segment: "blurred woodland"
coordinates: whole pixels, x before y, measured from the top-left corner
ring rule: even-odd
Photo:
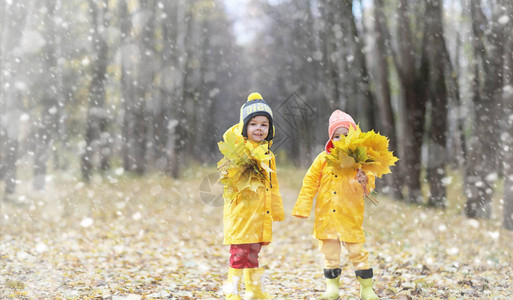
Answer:
[[[392,174],[385,177],[378,191],[400,201],[440,208],[448,206],[447,189],[458,176],[464,179],[461,191],[466,200],[462,210],[470,218],[491,218],[493,195],[500,197],[504,228],[513,230],[513,111],[513,2],[506,0],[394,0],[353,1],[305,0],[286,1],[246,0],[242,10],[240,1],[202,0],[16,0],[0,1],[0,176],[6,196],[15,193],[20,180],[20,166],[29,165],[33,189],[43,191],[50,175],[63,170],[76,170],[77,179],[88,183],[94,174],[125,173],[143,176],[159,171],[177,180],[192,166],[214,164],[220,157],[217,144],[225,130],[238,120],[240,107],[250,92],[259,91],[274,110],[277,132],[274,148],[279,163],[307,167],[327,140],[327,121],[332,110],[341,109],[351,114],[364,130],[375,130],[390,138],[390,147],[400,159]],[[497,189],[499,183],[506,187],[501,191]]]

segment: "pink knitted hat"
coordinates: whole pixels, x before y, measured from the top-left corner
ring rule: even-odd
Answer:
[[[329,139],[325,147],[326,152],[329,153],[333,147],[332,138],[334,133],[338,128],[343,127],[348,128],[352,126],[355,130],[356,129],[356,125],[354,121],[350,115],[346,113],[339,110],[335,110],[331,115],[329,119]]]

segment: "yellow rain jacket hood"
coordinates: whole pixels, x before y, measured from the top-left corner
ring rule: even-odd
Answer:
[[[366,239],[363,231],[364,207],[364,194],[363,187],[356,180],[356,170],[341,170],[337,171],[326,163],[326,159],[327,153],[324,151],[318,155],[305,175],[300,193],[292,213],[293,216],[302,217],[308,217],[312,207],[314,198],[317,194],[315,209],[314,236],[317,239],[339,239],[342,241],[354,243],[363,243]],[[374,189],[375,183],[375,176],[368,176],[368,181],[367,188],[369,192]]]
[[[271,155],[270,168],[275,172],[270,174],[270,180],[267,180],[257,193],[244,191],[238,194],[235,199],[230,199],[225,196],[224,201],[223,221],[224,225],[224,244],[268,243],[272,241],[272,221],[284,221],[284,213],[283,206],[276,174],[276,169],[275,156],[270,150]],[[240,122],[227,130],[223,136],[226,141],[226,134],[231,131],[242,136],[245,118],[248,114],[243,115],[243,108],[241,110]],[[248,98],[248,102],[254,100],[250,97],[257,97],[254,99],[262,99],[259,93],[253,93]],[[263,141],[269,148],[272,143],[272,137]],[[246,139],[246,143],[251,143],[256,147],[260,144]],[[274,135],[274,131],[271,124],[269,135]],[[272,119],[272,113],[269,108],[269,112]]]

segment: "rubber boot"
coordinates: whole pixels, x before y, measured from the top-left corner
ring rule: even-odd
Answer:
[[[241,300],[241,285],[243,274],[243,269],[236,269],[229,267],[228,278],[227,282],[224,286],[224,290],[226,295],[226,299],[229,300]]]
[[[341,269],[337,268],[339,269],[324,269],[324,275],[326,279],[326,290],[324,294],[322,295],[320,299],[327,300],[334,300],[339,298],[339,283],[341,271]]]
[[[361,270],[357,270],[355,273],[358,280],[360,284],[360,296],[362,300],[378,300],[379,298],[375,293],[372,286],[373,286],[372,278],[373,276],[373,272],[372,267],[371,269]]]
[[[263,268],[248,268],[244,270],[244,280],[246,289],[245,294],[245,300],[254,299],[272,299],[272,297],[267,293],[263,291],[262,278],[263,272],[264,272]]]

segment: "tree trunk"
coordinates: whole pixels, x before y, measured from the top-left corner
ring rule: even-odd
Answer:
[[[309,99],[313,97],[313,92],[316,87],[315,81],[310,79],[312,74],[316,74],[315,65],[312,60],[303,59],[314,55],[314,45],[311,38],[314,34],[311,7],[309,0],[299,0],[291,3],[294,10],[301,13],[300,17],[293,18],[295,24],[292,31],[292,40],[296,43],[291,76],[292,82],[297,83],[297,89],[289,97],[288,108],[295,112],[288,116],[296,127],[292,129],[298,133],[298,138],[293,140],[293,147],[299,150],[296,160],[297,166],[307,167],[313,159],[314,140],[312,139],[314,126],[313,110],[304,99]],[[272,98],[272,94],[267,97]]]
[[[134,90],[133,86],[134,78],[134,69],[132,60],[130,58],[135,46],[130,43],[132,36],[131,32],[132,28],[132,24],[126,1],[119,1],[118,4],[119,18],[120,22],[119,25],[121,34],[122,44],[120,48],[121,54],[121,84],[122,101],[123,115],[121,132],[122,140],[122,155],[123,169],[127,171],[131,171],[135,168],[134,161],[134,149],[133,132]]]
[[[461,72],[460,60],[461,46],[461,39],[459,34],[457,34],[456,40],[454,64],[455,66],[453,69],[450,63],[450,58],[445,42],[444,45],[444,57],[446,57],[446,67],[450,68],[447,72],[449,81],[448,82],[449,98],[453,100],[451,108],[455,117],[454,132],[451,145],[448,147],[452,149],[452,155],[451,162],[453,166],[459,169],[463,169],[466,158],[466,148],[465,123],[467,119],[463,114],[463,110],[458,81],[459,75]],[[449,134],[452,129],[448,129]]]
[[[108,112],[105,107],[105,81],[107,69],[108,57],[108,46],[104,36],[99,30],[100,25],[106,26],[106,17],[108,4],[105,0],[101,2],[102,9],[100,12],[97,5],[94,0],[89,1],[92,20],[93,40],[93,48],[95,52],[93,57],[92,72],[92,78],[89,90],[89,104],[87,124],[85,138],[86,146],[83,154],[81,158],[81,166],[83,181],[89,182],[93,166],[93,157],[95,152],[99,153],[100,167],[101,170],[106,170],[109,166],[108,159],[110,152],[108,145],[110,138],[108,132],[106,131],[107,125]]]
[[[162,23],[164,50],[163,48],[162,57],[164,68],[163,74],[161,75],[162,83],[161,89],[162,93],[161,97],[163,102],[162,105],[167,109],[162,125],[166,127],[162,129],[162,134],[166,134],[166,136],[162,136],[160,142],[163,148],[161,153],[163,162],[162,165],[163,171],[168,175],[172,175],[173,171],[174,143],[174,126],[176,122],[173,118],[172,111],[177,108],[173,104],[173,99],[177,92],[178,82],[180,76],[178,72],[179,68],[178,37],[180,24],[179,23],[180,10],[182,6],[179,1],[165,3],[165,11],[168,16],[167,21]]]
[[[190,132],[191,136],[192,145],[190,153],[192,153],[195,159],[204,162],[206,159],[206,151],[212,136],[209,132],[208,120],[212,101],[209,99],[208,92],[211,88],[210,83],[206,81],[207,73],[209,70],[209,57],[208,53],[213,50],[210,44],[210,38],[213,34],[209,28],[209,20],[203,18],[199,23],[199,31],[198,33],[200,42],[197,47],[199,64],[198,69],[198,87],[194,95],[194,106],[192,110],[194,129]],[[209,11],[209,8],[204,8],[201,14],[212,15],[212,11]]]
[[[403,98],[405,109],[405,138],[404,142],[405,158],[405,182],[408,189],[408,202],[419,204],[423,202],[423,197],[421,191],[420,177],[421,165],[421,151],[424,132],[424,128],[427,94],[427,80],[429,72],[426,54],[423,42],[419,64],[416,63],[414,54],[415,50],[410,25],[408,7],[406,0],[401,0],[398,13],[399,17],[398,22],[403,25],[398,26],[399,57],[394,56],[394,60],[399,76],[402,89]]]
[[[362,13],[362,34],[359,34],[354,15],[352,0],[345,0],[345,4],[343,5],[343,11],[344,19],[347,19],[349,36],[353,47],[351,54],[354,58],[351,71],[353,82],[355,92],[353,96],[357,98],[356,105],[355,113],[358,117],[358,122],[363,130],[367,130],[376,128],[374,112],[376,111],[372,109],[375,105],[375,99],[369,83],[369,76],[366,59],[364,51],[365,31],[364,16]]]
[[[4,72],[0,72],[0,180],[4,179],[4,167],[5,161],[4,152],[4,148],[6,144],[6,133],[3,126],[5,117],[4,114],[6,111],[5,94],[4,89],[6,78],[4,78]],[[6,5],[7,5],[5,1],[0,1],[0,18],[1,22],[0,37],[0,70],[4,70],[5,63],[4,60],[6,55],[4,47],[5,43],[5,35],[7,34],[6,25],[7,24]]]
[[[335,108],[339,108],[337,100],[341,98],[340,91],[340,82],[337,68],[336,61],[332,54],[336,51],[335,37],[332,29],[334,26],[335,19],[334,15],[335,11],[332,7],[332,2],[326,0],[322,0],[320,7],[321,15],[323,20],[320,26],[320,36],[322,51],[322,64],[324,67],[324,79],[326,92],[327,106],[326,104],[327,109],[323,115],[329,116],[329,115]],[[326,122],[323,123],[325,127]]]
[[[34,167],[33,188],[36,190],[44,190],[45,186],[45,181],[47,169],[47,162],[50,156],[49,146],[51,142],[51,134],[49,129],[44,127],[48,124],[46,124],[45,118],[43,115],[41,123],[36,125],[36,134],[35,138],[37,141],[35,142],[34,161]],[[48,114],[48,110],[44,108],[43,113]]]
[[[219,74],[224,71],[216,63],[223,58],[217,53],[222,53],[223,49],[217,38],[213,38],[221,24],[215,24],[221,20],[216,19],[210,20],[203,20],[201,32],[202,38],[201,50],[200,83],[201,88],[200,95],[200,102],[198,108],[200,117],[198,130],[194,130],[202,134],[196,134],[196,150],[197,156],[202,163],[212,163],[212,153],[217,152],[217,146],[218,138],[215,133],[216,129],[212,124],[214,124],[214,115],[216,110],[214,104],[217,97],[217,93],[213,93],[216,89],[219,83],[215,80],[214,74]],[[219,8],[211,7],[204,13],[207,15],[220,15]],[[223,37],[217,33],[219,38]]]
[[[394,152],[396,156],[399,156],[398,142],[396,133],[396,129],[391,99],[391,95],[389,77],[389,64],[387,59],[388,53],[386,44],[391,42],[388,38],[388,33],[384,9],[383,0],[374,0],[375,10],[374,9],[375,16],[376,52],[376,102],[379,113],[379,126],[377,127],[380,132],[389,138],[389,149]],[[386,176],[391,187],[391,196],[396,199],[403,199],[402,186],[403,188],[402,169],[403,161],[399,160],[394,168],[391,176]]]
[[[404,143],[405,147],[405,182],[408,189],[408,201],[417,204],[423,203],[423,196],[421,192],[420,176],[421,168],[421,155],[422,141],[424,133],[424,127],[426,104],[426,80],[421,80],[417,79],[410,83],[403,83],[403,95],[405,103],[406,120],[405,129],[405,139]],[[420,72],[425,73],[425,71]]]
[[[509,56],[509,67],[510,79],[508,87],[505,91],[504,99],[505,107],[504,105],[505,118],[509,127],[507,134],[508,135],[505,139],[504,152],[503,171],[504,169],[504,190],[503,199],[504,203],[503,208],[503,227],[509,230],[513,230],[513,150],[513,120],[511,116],[513,115],[513,80],[511,80],[513,74],[512,70],[513,64],[513,55],[511,55],[513,48],[510,47]],[[510,41],[509,46],[513,47],[513,43]]]
[[[152,97],[152,93],[155,74],[155,31],[156,25],[155,18],[157,1],[144,0],[140,0],[140,13],[146,14],[147,18],[139,35],[136,39],[139,45],[139,64],[137,68],[137,83],[135,87],[135,94],[136,98],[134,106],[134,146],[134,163],[135,167],[134,171],[141,176],[146,170],[148,159],[148,152],[149,146],[148,141],[152,142],[149,135],[151,131],[150,126],[152,117],[148,110],[148,103]]]
[[[5,193],[10,194],[15,193],[17,177],[17,160],[18,154],[20,118],[21,114],[21,105],[23,98],[23,91],[18,89],[16,86],[19,74],[19,65],[23,63],[24,58],[17,56],[10,50],[19,46],[27,17],[27,7],[13,3],[8,3],[4,1],[2,5],[2,34],[0,41],[1,47],[2,80],[0,100],[0,139],[0,149],[3,153],[0,159],[0,175],[5,181]],[[33,8],[28,8],[29,13]]]
[[[446,174],[447,151],[446,147],[447,139],[447,120],[448,112],[447,89],[445,81],[444,64],[443,54],[445,49],[443,45],[444,41],[444,37],[442,13],[442,4],[441,0],[431,0],[427,1],[426,14],[426,20],[428,24],[427,51],[430,67],[429,80],[431,107],[431,123],[427,176],[430,187],[430,195],[428,201],[429,206],[445,208],[446,204],[446,190],[444,182]]]
[[[506,43],[504,44],[506,49],[505,66],[505,82],[503,104],[504,102],[504,114],[503,119],[506,120],[506,130],[502,132],[508,134],[504,139],[504,144],[502,148],[504,158],[503,162],[504,180],[504,193],[503,197],[504,201],[503,212],[503,227],[508,230],[513,230],[513,116],[513,37],[509,33],[506,37]],[[513,13],[513,3],[507,1],[507,12],[510,17]],[[506,32],[512,32],[513,27],[511,18],[505,29]]]
[[[17,161],[17,157],[18,147],[19,143],[17,139],[7,138],[6,145],[5,144],[6,150],[4,167],[5,189],[5,194],[12,194],[16,191],[17,169],[16,163]]]
[[[161,91],[157,99],[155,99],[156,102],[153,111],[154,116],[153,117],[154,122],[153,123],[153,143],[154,149],[153,151],[154,155],[155,167],[160,171],[164,171],[167,164],[167,160],[166,147],[167,147],[169,134],[168,133],[168,123],[170,119],[170,110],[171,108],[169,104],[170,98],[169,93],[163,92]]]
[[[134,153],[133,151],[134,169],[135,173],[139,175],[143,175],[145,171],[146,167],[146,156],[147,130],[146,113],[145,101],[141,99],[142,91],[139,91],[138,96],[139,96],[134,107],[134,111],[133,115],[134,121],[134,127],[132,132],[134,139]],[[136,90],[140,88],[137,86]]]
[[[172,83],[172,78],[174,69],[172,62],[172,55],[175,50],[173,47],[175,44],[173,31],[176,30],[176,25],[173,21],[177,18],[173,17],[176,12],[176,3],[165,3],[163,12],[169,17],[159,24],[162,31],[162,39],[163,47],[159,56],[162,66],[159,71],[159,91],[153,109],[153,117],[154,121],[153,126],[153,140],[155,167],[160,171],[165,172],[169,163],[168,161],[169,157],[167,148],[169,136],[169,124],[171,117],[171,97],[174,87]]]
[[[180,178],[187,154],[185,151],[185,145],[188,139],[188,126],[191,126],[188,116],[186,102],[190,94],[189,80],[190,63],[192,47],[190,40],[193,30],[194,17],[190,12],[189,6],[192,5],[190,2],[180,1],[177,18],[177,24],[183,24],[185,28],[182,27],[178,32],[177,45],[181,55],[178,68],[180,76],[177,79],[177,90],[175,96],[175,109],[174,114],[176,122],[176,126],[174,126],[174,136],[173,155],[171,167],[171,173],[173,178]]]
[[[6,109],[7,115],[5,119],[6,131],[6,136],[4,149],[5,149],[4,175],[5,185],[5,194],[12,194],[16,192],[17,174],[17,164],[19,143],[18,139],[19,135],[20,120],[21,114],[21,101],[19,101],[23,96],[20,90],[16,90],[12,91],[9,91],[5,94],[7,102]]]
[[[334,23],[330,26],[335,42],[334,52],[328,54],[334,59],[335,67],[335,75],[337,76],[338,88],[337,92],[339,96],[335,101],[338,106],[337,108],[346,112],[356,118],[357,109],[355,101],[349,101],[354,97],[358,95],[353,73],[353,65],[354,57],[351,27],[348,19],[344,13],[346,10],[344,1],[334,1],[332,8],[334,11]]]
[[[493,133],[499,126],[497,115],[497,107],[500,103],[502,95],[504,52],[504,26],[498,22],[498,17],[502,14],[498,11],[492,11],[492,27],[487,38],[490,43],[490,48],[485,48],[483,28],[488,26],[486,18],[481,9],[479,1],[473,0],[471,4],[471,15],[474,38],[474,52],[480,59],[474,59],[481,62],[481,66],[475,65],[475,78],[479,79],[479,67],[481,67],[485,78],[482,92],[478,91],[479,85],[475,87],[474,99],[475,113],[474,134],[469,146],[470,146],[466,169],[466,194],[467,198],[466,209],[466,215],[472,218],[479,217],[488,219],[491,215],[491,204],[493,192],[493,183],[497,177],[496,158],[496,153],[499,152],[497,135]]]
[[[67,113],[63,110],[67,101],[63,91],[63,76],[62,67],[56,63],[55,73],[56,91],[55,90],[56,96],[55,103],[56,103],[53,128],[54,132],[53,140],[55,146],[51,147],[51,153],[54,170],[64,170],[69,164],[67,155],[62,155],[70,149],[68,141],[68,131],[65,125],[67,120]],[[55,59],[63,57],[63,28],[55,28]],[[63,16],[63,4],[61,0],[57,0],[55,15],[59,16]]]
[[[57,127],[56,117],[58,116],[57,112],[59,105],[57,95],[57,68],[56,45],[56,30],[54,22],[56,5],[55,0],[46,0],[47,14],[46,12],[44,23],[46,27],[47,39],[46,47],[43,52],[45,64],[47,72],[42,79],[45,83],[46,88],[42,95],[42,109],[38,124],[36,125],[36,139],[34,155],[34,167],[33,188],[36,190],[43,190],[45,187],[45,181],[47,169],[47,163],[50,157],[50,150],[49,148],[53,141],[53,135]]]

